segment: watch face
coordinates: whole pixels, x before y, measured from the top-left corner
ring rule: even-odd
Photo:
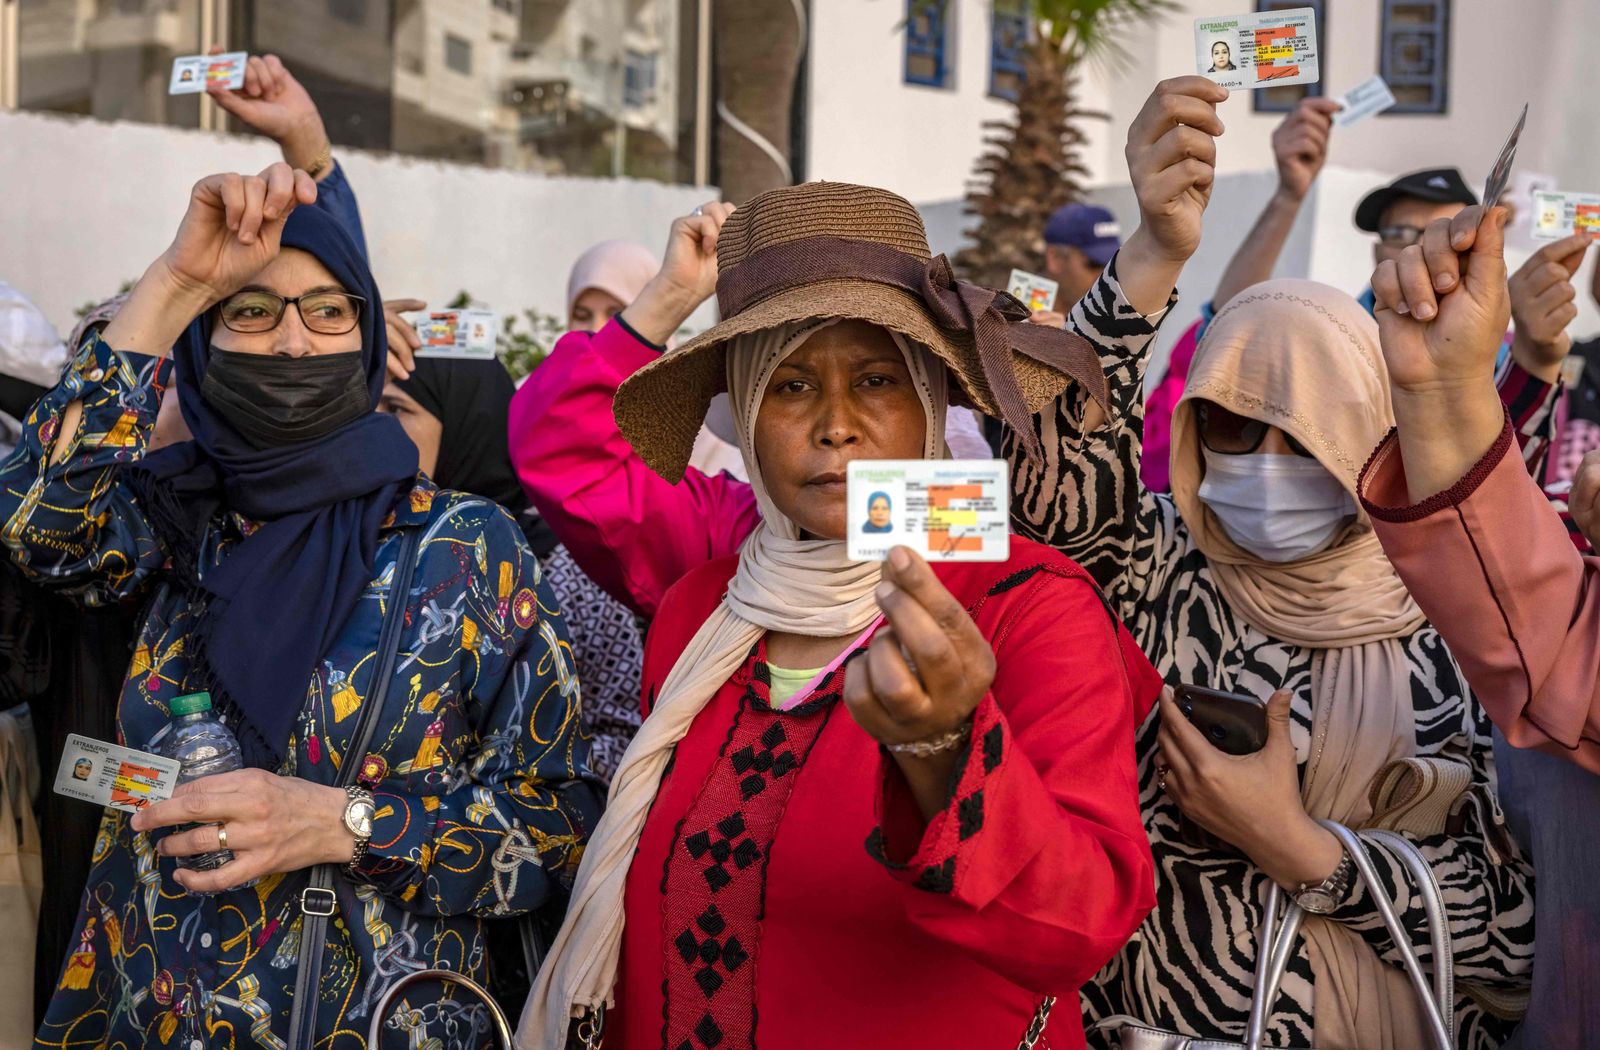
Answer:
[[[371,834],[372,821],[374,814],[374,808],[372,803],[361,800],[352,803],[348,808],[345,815],[345,823],[351,832],[361,838],[369,838]]]
[[[1337,903],[1331,893],[1319,888],[1303,890],[1294,896],[1294,901],[1304,911],[1314,914],[1327,914],[1335,910]]]

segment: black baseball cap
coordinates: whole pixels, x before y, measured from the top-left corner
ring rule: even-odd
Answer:
[[[1469,206],[1479,204],[1478,197],[1465,183],[1459,170],[1452,167],[1419,171],[1402,176],[1388,185],[1372,191],[1362,199],[1355,213],[1355,224],[1358,229],[1374,233],[1378,232],[1383,212],[1397,199],[1414,198],[1437,203],[1457,203]]]

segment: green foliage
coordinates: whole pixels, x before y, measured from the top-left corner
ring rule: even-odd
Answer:
[[[1086,59],[1104,59],[1116,64],[1125,63],[1132,57],[1126,43],[1129,32],[1141,24],[1157,21],[1181,8],[1174,0],[1028,0],[1034,21],[1041,35],[1065,55],[1070,64]]]
[[[565,319],[529,308],[518,314],[509,314],[502,317],[497,337],[497,355],[515,380],[519,381],[532,372],[548,355],[555,343],[568,330]],[[466,290],[462,290],[446,304],[448,309],[485,308],[485,304],[478,302]]]

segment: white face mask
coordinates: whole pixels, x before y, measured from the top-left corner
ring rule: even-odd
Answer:
[[[1212,510],[1234,543],[1262,560],[1278,563],[1294,562],[1326,549],[1356,514],[1355,503],[1342,484],[1315,459],[1303,456],[1263,453],[1240,455],[1217,454],[1205,449],[1206,475],[1198,491],[1199,498]]]

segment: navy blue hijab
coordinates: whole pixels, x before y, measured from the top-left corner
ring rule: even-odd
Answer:
[[[372,413],[318,439],[283,447],[256,450],[200,393],[210,356],[214,310],[194,320],[175,346],[177,394],[193,439],[153,453],[129,470],[129,479],[151,524],[171,557],[174,576],[188,590],[198,617],[186,641],[193,666],[189,687],[210,689],[219,708],[230,715],[250,765],[274,769],[281,760],[316,667],[339,634],[373,576],[380,524],[412,484],[419,466],[416,448],[393,416]],[[342,226],[322,209],[300,205],[287,218],[281,244],[316,256],[345,289],[366,299],[359,323],[371,403],[376,407],[384,384],[387,346],[380,294],[363,256]],[[216,514],[232,510],[261,525],[200,578],[197,569],[206,530]]]

